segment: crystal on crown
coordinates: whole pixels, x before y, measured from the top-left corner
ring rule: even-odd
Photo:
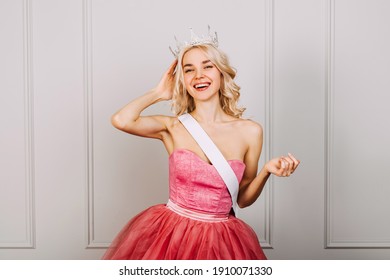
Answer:
[[[190,29],[191,33],[191,41],[189,42],[185,41],[183,42],[179,42],[176,37],[177,36],[174,37],[176,42],[176,50],[173,50],[170,46],[169,48],[173,55],[177,58],[182,49],[189,46],[195,46],[199,45],[208,44],[212,45],[217,48],[218,46],[218,39],[217,34],[216,32],[212,33],[209,25],[208,27],[208,35],[206,36],[202,35],[201,37],[195,34],[191,27]]]

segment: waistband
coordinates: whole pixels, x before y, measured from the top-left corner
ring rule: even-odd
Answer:
[[[229,214],[223,215],[225,214],[214,214],[200,213],[180,206],[168,199],[168,203],[166,205],[167,208],[180,215],[191,219],[196,220],[207,222],[218,222],[227,221],[228,219]]]

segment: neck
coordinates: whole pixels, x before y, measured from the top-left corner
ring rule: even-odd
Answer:
[[[223,120],[226,114],[225,113],[222,109],[220,105],[218,99],[218,102],[196,102],[196,108],[191,114],[197,121],[202,123],[209,124],[220,122]]]

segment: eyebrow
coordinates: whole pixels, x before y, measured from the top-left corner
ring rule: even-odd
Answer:
[[[188,67],[190,67],[194,65],[192,64],[185,64],[183,67],[183,68]],[[202,64],[206,64],[212,61],[208,60],[204,60],[206,61],[202,61]]]

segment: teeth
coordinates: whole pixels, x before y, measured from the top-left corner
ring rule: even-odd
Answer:
[[[199,88],[206,87],[210,84],[204,83],[203,84],[199,84],[195,85],[195,88]]]

